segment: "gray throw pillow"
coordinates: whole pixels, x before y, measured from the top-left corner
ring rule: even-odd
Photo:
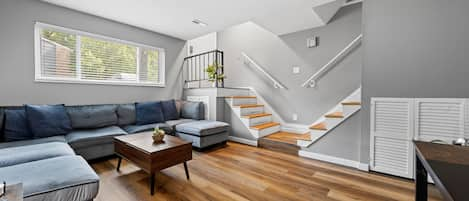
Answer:
[[[116,105],[93,105],[89,106],[71,106],[67,107],[67,112],[70,118],[72,126],[75,129],[100,128],[112,125],[117,125],[118,121],[117,112],[116,113],[117,107]]]
[[[203,102],[195,102],[186,101],[183,105],[181,111],[181,116],[182,118],[198,120],[203,120],[205,117],[205,111]]]
[[[122,126],[134,124],[136,123],[136,115],[135,104],[131,103],[133,104],[122,104],[117,107],[118,123],[118,125]]]

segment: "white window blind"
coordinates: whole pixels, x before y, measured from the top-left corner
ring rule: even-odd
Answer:
[[[36,22],[35,29],[36,34],[35,41],[36,60],[35,77],[36,81],[47,82],[83,83],[100,84],[134,85],[145,86],[164,86],[165,81],[164,76],[165,65],[164,60],[165,55],[163,49],[121,40],[51,25]]]

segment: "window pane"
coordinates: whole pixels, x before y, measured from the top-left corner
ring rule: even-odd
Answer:
[[[67,34],[59,32],[48,30],[43,30],[41,34],[40,40],[41,56],[41,75],[45,77],[59,77],[72,78],[76,77],[76,68],[75,70],[76,62],[76,36],[71,34]]]
[[[140,80],[143,82],[158,82],[160,81],[159,76],[159,52],[156,50],[148,50],[148,49],[143,51],[141,67]]]
[[[115,80],[136,81],[137,75],[137,63],[136,58],[137,52],[137,48],[132,46],[108,41],[101,40],[83,36],[81,39],[81,79],[94,80]]]
[[[159,73],[164,71],[164,52],[160,52],[159,49],[133,43],[96,35],[49,25],[37,23],[36,28],[38,31],[36,37],[36,43],[39,47],[36,48],[36,55],[40,56],[38,65],[41,65],[36,68],[36,79],[40,81],[67,82],[81,82],[103,84],[123,84],[162,85],[164,80],[164,75]]]

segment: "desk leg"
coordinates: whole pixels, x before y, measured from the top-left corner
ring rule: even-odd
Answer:
[[[415,196],[415,200],[418,201],[427,201],[428,192],[427,189],[427,184],[428,186],[427,179],[427,173],[422,163],[419,158],[420,157],[416,157],[416,161],[415,186],[415,191],[416,189]]]
[[[189,180],[190,179],[189,174],[187,163],[188,162],[184,162],[184,166],[187,180]]]
[[[150,177],[150,189],[151,195],[154,195],[155,179],[155,173],[149,173],[151,174]]]

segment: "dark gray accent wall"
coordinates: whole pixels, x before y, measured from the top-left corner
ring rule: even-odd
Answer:
[[[43,104],[61,103],[74,104],[122,103],[140,101],[174,98],[180,98],[182,94],[182,82],[180,78],[180,69],[182,60],[185,55],[185,41],[168,36],[145,30],[64,8],[45,3],[38,0],[1,0],[0,6],[0,105],[18,105],[26,103]],[[102,35],[157,47],[166,48],[166,88],[148,87],[77,84],[34,83],[34,26],[36,21]]]
[[[362,75],[363,79],[362,90],[363,105],[362,110],[362,122],[363,126],[361,152],[361,162],[368,162],[369,158],[370,109],[369,105],[371,97],[396,97],[451,98],[469,98],[469,19],[469,1],[463,0],[442,1],[438,0],[370,0],[363,3],[364,40],[363,52],[364,58]]]
[[[356,4],[341,9],[327,26],[307,30],[281,36],[277,36],[253,23],[247,23],[233,27],[218,33],[218,47],[225,52],[225,73],[227,77],[225,87],[241,87],[252,86],[266,99],[283,119],[289,123],[310,124],[359,87],[361,83],[361,65],[362,59],[360,46],[357,48],[319,81],[317,88],[301,88],[302,83],[316,72],[361,33],[361,4]],[[245,52],[289,89],[275,89],[272,82],[256,70],[245,65],[241,56],[241,52]],[[319,36],[319,46],[315,48],[306,48],[306,39],[313,36]],[[301,74],[293,74],[292,66],[301,66]],[[292,121],[293,113],[298,113],[298,121]]]

